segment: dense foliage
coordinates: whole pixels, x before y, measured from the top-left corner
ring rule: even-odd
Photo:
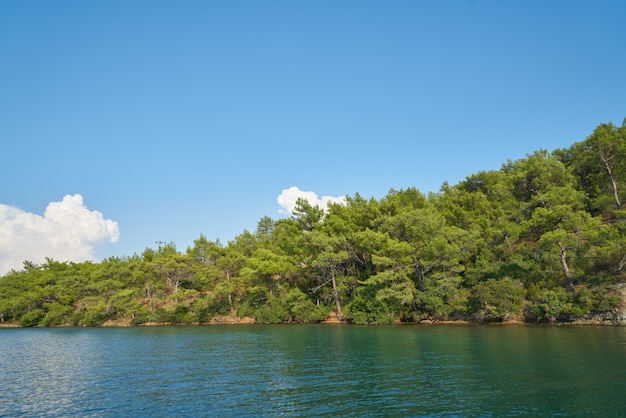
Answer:
[[[64,324],[94,326],[113,320],[129,323],[195,323],[251,317],[258,322],[318,322],[331,316],[355,323],[384,323],[457,318],[496,321],[517,317],[528,321],[563,320],[586,313],[611,311],[621,302],[614,285],[626,281],[626,213],[621,206],[626,190],[626,123],[619,127],[609,123],[598,126],[589,137],[567,149],[534,152],[522,160],[506,162],[500,170],[478,172],[454,186],[444,184],[439,192],[427,196],[414,189],[392,190],[380,200],[354,195],[344,205],[332,204],[325,210],[300,199],[292,218],[275,220],[263,217],[254,233],[246,231],[224,246],[201,235],[183,254],[171,242],[126,258],[111,258],[99,263],[63,263],[48,259],[42,266],[26,261],[22,271],[13,271],[0,278],[0,321],[24,326]]]

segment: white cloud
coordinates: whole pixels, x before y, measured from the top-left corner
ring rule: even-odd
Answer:
[[[322,196],[320,199],[314,191],[301,191],[297,186],[293,186],[288,189],[284,189],[277,198],[277,201],[280,206],[279,212],[282,213],[291,215],[296,206],[296,202],[299,198],[303,198],[308,201],[312,205],[325,209],[329,203],[339,203],[344,204],[346,201],[345,197]]]
[[[80,262],[94,259],[94,244],[103,241],[114,243],[119,239],[119,230],[117,222],[104,218],[100,212],[89,210],[83,202],[83,197],[77,194],[72,196],[67,194],[62,201],[49,203],[43,216],[27,212],[11,206],[0,204],[0,275],[14,269],[19,270],[24,260],[29,260],[38,264],[44,262],[46,257],[59,261],[71,261]]]

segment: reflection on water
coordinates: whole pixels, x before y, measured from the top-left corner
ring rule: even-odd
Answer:
[[[0,330],[0,416],[275,416],[279,415],[300,416],[621,416],[626,407],[622,394],[626,386],[626,328],[510,326],[395,326],[371,327],[323,325],[319,326],[238,326],[174,327],[115,329],[22,329]]]

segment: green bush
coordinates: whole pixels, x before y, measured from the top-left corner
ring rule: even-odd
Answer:
[[[288,292],[286,301],[288,305],[291,319],[296,322],[305,322],[303,323],[320,322],[328,316],[329,309],[326,306],[314,304],[299,288],[294,288]]]
[[[155,322],[158,318],[157,314],[155,312],[151,311],[145,306],[140,306],[136,311],[133,316],[131,320],[131,325],[134,326],[150,322]]]
[[[193,314],[194,320],[199,323],[204,323],[209,321],[211,317],[209,309],[208,304],[205,299],[196,299],[191,305],[190,307]]]
[[[552,289],[542,289],[537,292],[529,304],[529,311],[540,321],[544,320],[552,322],[557,320],[565,316],[573,313],[573,309],[572,302],[573,294],[563,288],[557,287]]]
[[[71,319],[73,311],[72,307],[67,305],[63,305],[55,302],[56,303],[48,303],[43,306],[48,310],[45,316],[41,322],[42,325],[47,326],[53,326],[62,325],[67,323],[71,323]]]
[[[573,294],[572,312],[575,314],[584,314],[588,313],[594,309],[595,302],[593,292],[586,288],[581,288]]]
[[[470,304],[470,308],[472,312],[489,320],[502,320],[520,312],[522,305],[524,292],[521,284],[509,278],[499,279],[489,279],[474,286],[471,291]]]
[[[273,323],[280,323],[287,322],[291,317],[287,303],[279,298],[275,297],[270,299],[264,304],[257,308],[254,312],[254,317],[257,322],[270,324]]]
[[[177,324],[188,324],[194,322],[194,315],[190,311],[189,307],[182,303],[177,303],[174,309],[168,312],[167,321],[165,322],[169,322]]]
[[[354,298],[348,306],[347,311],[349,319],[356,324],[386,324],[395,322],[398,318],[398,313],[388,307],[385,303],[378,299],[370,299],[359,295]]]
[[[614,289],[607,287],[597,287],[592,289],[593,305],[592,310],[596,312],[608,312],[617,309],[620,304],[622,303],[622,299],[621,295],[615,293]]]
[[[105,322],[107,318],[105,313],[106,311],[106,306],[103,302],[99,304],[90,306],[85,312],[81,321],[84,326],[91,327],[100,325]]]
[[[438,318],[447,318],[458,312],[464,312],[466,303],[466,296],[460,286],[461,282],[461,278],[457,276],[444,277],[425,281],[425,288],[423,292],[418,292],[415,299],[416,305],[419,311],[428,315]]]
[[[40,324],[40,322],[44,316],[46,312],[42,309],[38,308],[30,311],[24,314],[20,319],[20,325],[23,327],[32,327]]]

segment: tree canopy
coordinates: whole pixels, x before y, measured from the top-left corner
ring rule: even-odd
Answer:
[[[201,235],[184,253],[172,243],[161,243],[132,256],[80,263],[60,262],[50,259],[39,265],[25,260],[23,269],[0,276],[0,323],[28,326],[82,325],[95,326],[109,322],[136,325],[150,322],[183,324],[238,320],[245,317],[264,323],[317,322],[330,318],[351,323],[388,323],[461,318],[480,321],[499,321],[515,318],[527,321],[569,320],[580,315],[611,312],[622,302],[616,286],[626,281],[626,213],[622,207],[626,192],[626,125],[616,126],[610,123],[599,125],[590,136],[566,149],[534,151],[521,160],[505,162],[499,170],[477,172],[455,185],[444,184],[439,192],[426,195],[414,188],[391,190],[381,199],[347,196],[344,204],[334,203],[323,209],[300,199],[291,217],[276,220],[263,216],[254,232],[245,231],[225,245]]]

